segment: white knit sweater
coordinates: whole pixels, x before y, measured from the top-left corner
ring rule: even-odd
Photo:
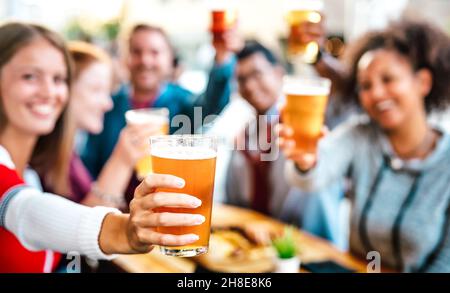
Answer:
[[[94,259],[112,259],[114,255],[106,255],[100,250],[98,240],[104,218],[109,213],[121,213],[116,209],[101,207],[91,208],[77,204],[57,195],[42,192],[32,187],[21,186],[10,190],[0,198],[0,224],[16,236],[24,247],[32,251],[36,251],[49,249],[63,253],[76,252]],[[14,165],[7,150],[0,145],[0,164],[14,170]]]

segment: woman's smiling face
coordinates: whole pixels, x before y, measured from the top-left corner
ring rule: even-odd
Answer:
[[[103,130],[104,114],[113,108],[113,103],[110,96],[112,75],[111,68],[110,66],[104,63],[95,61],[82,70],[78,78],[75,79],[73,84],[71,105],[73,113],[77,122],[77,126],[90,133],[97,134]]]
[[[431,74],[428,70],[424,69],[415,72],[412,67],[407,58],[392,50],[378,49],[364,54],[358,64],[358,83],[360,103],[372,119],[376,121],[383,129],[387,130],[394,129],[406,123],[415,115],[425,113],[424,97],[429,93],[432,83]]]
[[[56,122],[66,105],[68,100],[69,89],[67,79],[67,68],[63,53],[46,40],[42,38],[37,38],[19,50],[0,70],[0,96],[4,111],[7,117],[7,128],[13,128],[20,133],[39,136],[49,134],[54,129]]]

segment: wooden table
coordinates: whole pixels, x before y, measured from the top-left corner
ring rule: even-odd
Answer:
[[[125,255],[117,258],[113,261],[119,268],[126,272],[135,273],[151,272],[154,273],[191,273],[195,271],[196,265],[190,258],[170,257],[162,255],[157,248],[150,253],[141,255]],[[302,231],[296,229],[294,237],[298,242],[301,249],[300,259],[305,263],[326,260],[331,260],[344,266],[355,270],[358,272],[366,272],[367,263],[347,253],[340,251],[330,243],[324,240]],[[212,226],[241,226],[245,223],[256,222],[265,222],[276,228],[281,228],[284,224],[269,217],[253,211],[232,206],[215,203],[213,209]]]

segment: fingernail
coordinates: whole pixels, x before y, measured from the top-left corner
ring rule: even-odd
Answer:
[[[202,202],[200,199],[196,198],[192,200],[191,204],[193,207],[197,207],[201,206]]]
[[[205,222],[206,218],[202,215],[195,215],[194,218],[194,223],[198,225],[199,224],[201,224]]]
[[[184,187],[185,183],[185,181],[183,179],[179,178],[177,178],[175,182],[175,185],[180,188]]]
[[[199,236],[195,234],[190,234],[188,237],[188,241],[195,241],[199,240]]]

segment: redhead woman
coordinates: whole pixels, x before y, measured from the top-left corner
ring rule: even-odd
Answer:
[[[79,157],[79,154],[83,148],[87,134],[99,134],[103,129],[104,114],[112,108],[112,101],[110,96],[112,88],[112,61],[106,52],[92,44],[78,41],[68,43],[69,52],[73,61],[73,83],[71,91],[70,112],[72,118],[70,122],[73,126],[71,130],[75,132],[75,147],[69,163],[69,187],[67,197],[76,202],[91,206],[100,205],[121,208],[125,208],[124,192],[133,173],[133,169],[138,159],[144,156],[143,152],[148,149],[148,137],[155,133],[159,133],[159,127],[151,124],[140,127],[127,126],[122,130],[117,143],[111,156],[103,168],[95,183]],[[44,184],[44,190],[53,192],[55,187],[47,183],[47,174],[41,174]]]

